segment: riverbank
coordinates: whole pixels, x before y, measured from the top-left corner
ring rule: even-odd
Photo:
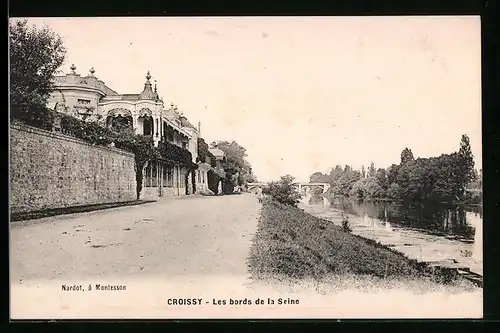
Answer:
[[[430,290],[447,286],[464,290],[470,290],[475,288],[473,284],[460,277],[447,275],[443,272],[436,273],[424,264],[408,258],[396,251],[375,241],[351,234],[334,223],[310,215],[298,208],[283,205],[273,201],[263,203],[258,229],[252,244],[249,261],[251,276],[257,280],[310,280],[321,281],[330,276],[344,280],[342,288],[356,288],[362,285],[370,285],[374,288],[392,288],[394,284],[407,285],[417,285],[421,289]],[[365,281],[361,285],[358,281]],[[366,279],[372,282],[367,284]]]

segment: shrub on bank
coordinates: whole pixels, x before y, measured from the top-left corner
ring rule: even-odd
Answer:
[[[280,181],[276,182],[272,182],[267,186],[263,190],[262,194],[270,195],[274,199],[279,202],[286,205],[295,206],[300,202],[301,196],[297,189],[296,183],[294,183],[294,179],[291,175],[286,175],[281,177]]]
[[[350,226],[349,220],[347,216],[343,216],[342,219],[342,227],[343,231],[347,232],[351,232],[352,230]]]
[[[256,278],[274,276],[285,276],[298,278],[305,277],[320,277],[327,273],[344,274],[369,275],[379,277],[423,277],[427,274],[421,265],[399,253],[370,240],[365,239],[344,231],[342,227],[333,224],[310,215],[297,208],[281,203],[276,200],[271,200],[264,203],[258,229],[253,241],[249,262],[252,275]]]

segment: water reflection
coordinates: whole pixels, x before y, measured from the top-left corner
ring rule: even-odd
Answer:
[[[406,205],[390,202],[366,202],[352,201],[348,199],[336,199],[326,203],[323,196],[312,195],[307,202],[310,206],[306,208],[311,214],[324,218],[334,218],[339,216],[339,211],[350,214],[350,221],[353,233],[366,238],[372,239],[403,253],[410,258],[422,261],[432,261],[453,260],[471,269],[475,273],[482,274],[482,211],[480,207],[461,207],[439,204],[413,205]]]
[[[409,228],[417,228],[435,234],[439,234],[454,235],[469,240],[474,240],[476,227],[482,225],[482,212],[479,208],[463,207],[455,207],[439,204],[413,205],[406,205],[398,203],[378,201],[380,202],[365,202],[353,201],[346,199],[334,199],[330,205],[331,207],[337,209],[362,217],[363,221],[372,227],[381,222],[386,229],[392,229],[392,225]],[[311,198],[310,204],[315,204],[316,198]]]

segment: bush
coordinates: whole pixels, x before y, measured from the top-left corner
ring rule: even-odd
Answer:
[[[384,192],[383,188],[379,185],[377,180],[374,178],[362,178],[354,183],[349,193],[349,197],[356,199],[363,200],[369,200],[384,197]]]
[[[392,183],[389,188],[387,193],[387,197],[394,200],[397,200],[401,198],[403,194],[403,190],[401,186],[400,185],[396,183]]]
[[[212,170],[209,170],[207,174],[208,182],[208,187],[214,194],[218,194],[219,190],[219,186],[220,178],[217,173]]]
[[[263,193],[271,196],[275,200],[283,204],[294,206],[296,207],[299,202],[300,202],[301,196],[297,189],[296,183],[294,183],[294,178],[289,175],[281,176],[281,180],[277,182],[271,182],[268,186],[263,189]]]
[[[350,226],[349,220],[347,216],[342,216],[342,227],[343,231],[347,232],[351,232],[352,230]]]
[[[19,120],[27,125],[47,130],[52,130],[54,122],[55,114],[50,110],[44,107],[38,107],[18,105],[10,105],[10,121]]]

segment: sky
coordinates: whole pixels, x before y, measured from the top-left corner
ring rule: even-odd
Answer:
[[[399,163],[401,151],[406,147],[411,149],[415,157],[437,156],[458,150],[462,133],[469,135],[477,169],[482,165],[481,120],[481,61],[479,16],[443,17],[394,17],[242,17],[58,18],[28,19],[28,23],[48,26],[62,37],[67,51],[62,71],[68,73],[71,64],[75,64],[77,73],[87,75],[90,68],[94,66],[96,76],[118,93],[140,93],[144,86],[146,72],[150,71],[166,104],[175,103],[193,123],[201,122],[201,136],[209,143],[215,140],[234,140],[247,149],[248,159],[259,181],[277,180],[281,175],[290,174],[300,181],[307,181],[313,172],[327,172],[337,164],[348,164],[358,169],[373,162],[377,168]]]

